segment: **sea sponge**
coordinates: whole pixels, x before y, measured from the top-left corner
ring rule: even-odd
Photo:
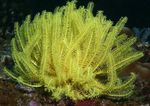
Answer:
[[[134,87],[133,83],[135,80],[135,74],[131,73],[131,76],[126,80],[122,80],[118,75],[121,70],[127,65],[143,56],[143,53],[137,51],[130,46],[136,41],[135,37],[126,38],[128,37],[124,34],[119,35],[120,32],[127,20],[127,17],[121,18],[114,26],[112,21],[106,19],[101,10],[97,12],[96,17],[92,13],[93,7],[93,3],[88,4],[87,8],[81,6],[78,8],[76,8],[76,1],[67,2],[66,6],[61,7],[57,7],[53,13],[44,11],[40,14],[37,14],[31,22],[30,14],[20,27],[17,22],[15,25],[15,38],[13,38],[11,43],[12,47],[12,56],[15,63],[14,67],[12,71],[6,68],[4,69],[5,73],[20,83],[32,87],[44,87],[46,91],[50,92],[50,93],[54,99],[59,100],[64,96],[69,97],[74,100],[81,100],[87,98],[91,98],[104,95],[111,97],[127,97],[131,95]]]

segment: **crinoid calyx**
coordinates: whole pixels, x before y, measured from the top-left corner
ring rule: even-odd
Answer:
[[[118,73],[126,66],[132,62],[140,58],[144,54],[137,51],[130,46],[136,41],[135,37],[126,38],[128,37],[123,34],[119,35],[119,34],[127,20],[126,16],[118,21],[116,25],[113,25],[112,21],[106,19],[102,11],[98,11],[96,16],[92,15],[93,3],[88,4],[87,8],[83,7],[76,8],[76,3],[74,1],[66,3],[66,6],[56,8],[54,12],[48,12],[44,11],[40,14],[37,14],[31,22],[30,16],[28,16],[22,25],[15,24],[15,38],[13,38],[11,43],[12,47],[12,56],[15,63],[12,72],[6,68],[4,69],[7,74],[18,82],[31,87],[44,87],[46,91],[50,92],[50,93],[54,99],[59,100],[63,96],[69,97],[74,100],[79,100],[87,98],[92,98],[98,96],[104,95],[112,97],[126,97],[131,95],[133,91],[134,84],[133,83],[135,80],[135,74],[131,73],[131,76],[124,80],[118,77]]]

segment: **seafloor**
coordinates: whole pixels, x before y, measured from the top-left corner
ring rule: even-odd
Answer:
[[[136,49],[141,50],[145,53],[144,57],[130,65],[122,72],[121,76],[125,76],[129,74],[131,72],[133,72],[137,74],[137,79],[135,83],[135,91],[133,95],[127,99],[124,99],[114,100],[104,97],[94,98],[90,100],[86,100],[74,102],[68,98],[66,97],[65,97],[61,100],[57,102],[51,99],[51,97],[41,89],[34,89],[26,87],[17,83],[16,83],[10,79],[4,74],[2,69],[6,66],[11,68],[13,65],[13,61],[10,55],[10,39],[5,39],[0,36],[0,106],[149,106],[150,104],[150,48],[148,44],[140,41],[137,41],[135,45],[134,46]],[[124,28],[122,31],[130,36],[131,33],[135,33],[128,28]]]

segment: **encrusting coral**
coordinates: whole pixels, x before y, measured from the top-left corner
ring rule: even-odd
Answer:
[[[12,47],[12,56],[15,63],[14,67],[12,71],[6,68],[4,69],[5,73],[14,79],[18,82],[31,87],[44,87],[46,91],[51,92],[53,99],[60,100],[64,96],[69,97],[74,100],[79,100],[87,98],[91,98],[99,96],[104,95],[112,97],[127,97],[131,95],[133,91],[134,83],[136,77],[134,73],[131,73],[131,76],[125,81],[121,79],[118,75],[121,70],[127,65],[143,56],[143,53],[137,51],[130,46],[136,41],[135,37],[126,38],[128,37],[124,34],[119,35],[120,32],[127,20],[126,16],[118,21],[116,25],[113,25],[112,21],[106,19],[102,11],[98,11],[96,16],[93,16],[92,12],[93,8],[93,3],[88,4],[87,8],[81,6],[78,8],[76,8],[76,1],[67,2],[66,6],[56,8],[54,12],[55,13],[43,11],[40,15],[39,12],[34,18],[32,22],[29,15],[20,27],[17,22],[15,25],[15,38],[13,38],[11,43]]]

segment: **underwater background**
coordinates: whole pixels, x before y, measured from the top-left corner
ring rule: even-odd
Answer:
[[[118,100],[113,100],[103,97],[97,99],[80,101],[76,103],[67,98],[64,98],[58,102],[54,101],[46,94],[40,90],[38,92],[31,88],[25,87],[12,81],[6,76],[4,74],[2,70],[6,66],[11,68],[14,64],[11,56],[10,41],[14,35],[14,24],[17,20],[21,24],[25,20],[26,16],[30,14],[32,18],[39,12],[41,12],[44,10],[53,12],[57,6],[62,6],[66,4],[67,0],[0,0],[0,106],[58,106],[100,106],[104,105],[109,106],[126,106],[130,105],[135,106],[150,106],[150,0],[77,0],[77,6],[83,5],[86,7],[89,1],[94,2],[94,7],[93,14],[95,15],[98,10],[104,10],[104,15],[115,23],[123,16],[127,16],[128,20],[122,32],[126,33],[128,35],[134,35],[139,39],[136,43],[135,48],[144,52],[144,57],[127,67],[123,73],[123,75],[128,75],[131,70],[136,73],[138,77],[135,83],[135,87],[136,91],[135,95],[134,95],[128,99]]]
[[[135,27],[142,28],[146,28],[150,26],[149,23],[150,25],[150,0],[143,0],[145,1],[139,0],[96,0],[76,0],[78,1],[77,4],[78,6],[81,5],[87,6],[88,2],[92,1],[93,3],[94,1],[94,8],[93,12],[95,15],[98,10],[102,10],[104,11],[104,15],[106,15],[108,19],[110,19],[115,22],[117,22],[121,16],[126,16],[128,17],[128,21],[126,24],[126,26],[131,28]],[[38,12],[40,12],[44,10],[50,11],[54,11],[54,9],[58,6],[60,6],[65,5],[67,0],[20,0],[0,0],[0,34],[3,35],[6,33],[6,35],[2,37],[10,37],[9,35],[12,31],[13,30],[14,22],[18,21],[21,22],[25,19],[25,16],[29,15],[29,14],[33,16]]]

